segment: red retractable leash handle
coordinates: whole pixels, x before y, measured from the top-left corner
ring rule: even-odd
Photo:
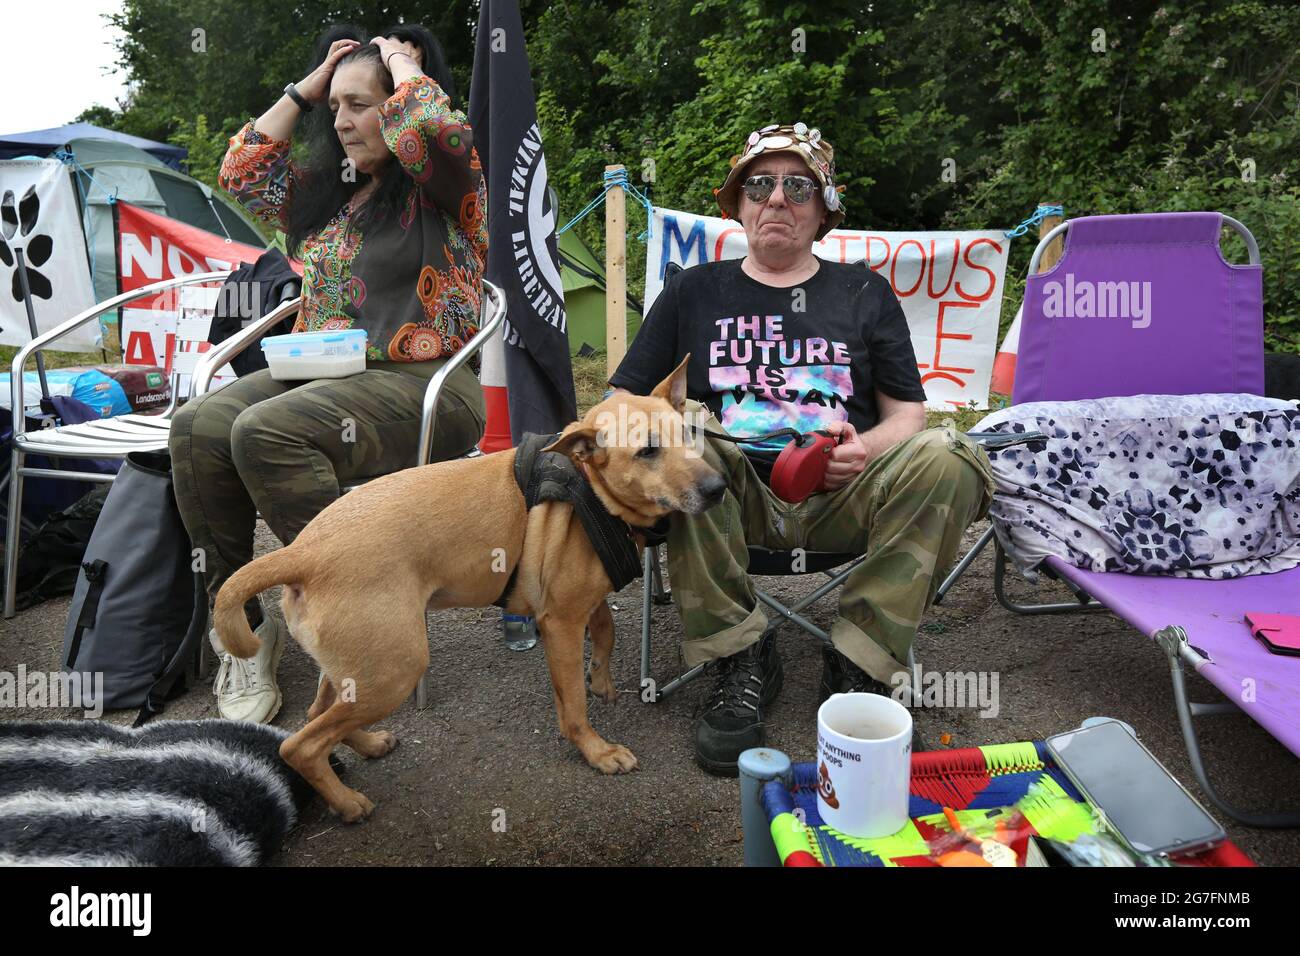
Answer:
[[[818,430],[795,439],[787,444],[778,457],[772,469],[770,485],[774,493],[784,500],[793,503],[801,502],[813,494],[825,490],[825,475],[831,459],[832,450],[842,442],[842,435],[833,435],[823,430]]]

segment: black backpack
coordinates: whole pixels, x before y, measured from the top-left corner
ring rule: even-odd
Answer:
[[[252,322],[271,312],[281,304],[298,296],[301,288],[301,279],[293,270],[284,254],[275,249],[269,249],[253,263],[243,263],[228,276],[219,291],[208,336],[209,342],[216,344],[235,334]],[[268,367],[260,348],[247,348],[229,362],[238,377]],[[290,333],[295,320],[291,316],[266,332],[266,336]]]
[[[111,486],[107,484],[99,484],[72,505],[49,516],[20,550],[18,560],[15,609],[21,611],[55,597],[72,594],[91,535]]]

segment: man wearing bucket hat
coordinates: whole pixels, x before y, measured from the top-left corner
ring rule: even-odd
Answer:
[[[772,628],[747,576],[749,544],[776,550],[841,552],[867,555],[845,582],[824,660],[820,695],[851,691],[891,694],[891,680],[904,666],[917,627],[969,524],[985,513],[995,485],[985,452],[951,427],[925,430],[924,395],[905,317],[888,281],[862,265],[819,260],[812,246],[845,218],[832,147],[817,130],[799,123],[769,126],[751,133],[716,196],[723,213],[743,225],[748,245],[746,258],[704,263],[667,281],[610,385],[645,395],[688,354],[688,417],[709,432],[759,437],[782,428],[828,432],[835,441],[819,491],[795,504],[774,492],[772,469],[790,434],[739,443],[710,438],[701,443],[704,458],[729,480],[723,502],[700,515],[673,514],[668,532],[668,573],[684,628],[683,655],[688,666],[711,662],[715,685],[694,727],[697,762],[711,772],[734,775],[739,752],[764,743],[764,714],[784,680]]]

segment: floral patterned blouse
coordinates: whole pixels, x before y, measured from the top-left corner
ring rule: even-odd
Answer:
[[[304,264],[303,301],[293,332],[359,328],[367,330],[367,359],[414,363],[449,356],[459,350],[478,329],[482,274],[487,250],[485,182],[464,113],[451,109],[448,97],[431,77],[419,75],[400,83],[391,97],[379,107],[381,131],[387,145],[412,181],[400,216],[371,219],[363,229],[348,229],[354,211],[350,201],[318,232],[308,237],[299,252]],[[271,140],[254,130],[252,120],[230,139],[218,182],[256,217],[284,229],[286,198],[299,178],[289,158],[290,142]]]

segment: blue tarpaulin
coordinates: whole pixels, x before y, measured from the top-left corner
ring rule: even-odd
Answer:
[[[71,140],[85,138],[106,139],[127,144],[147,152],[172,169],[181,171],[181,162],[187,159],[188,151],[184,148],[106,129],[87,123],[73,123],[61,127],[12,133],[0,135],[0,159],[10,159],[21,156],[48,156]]]

